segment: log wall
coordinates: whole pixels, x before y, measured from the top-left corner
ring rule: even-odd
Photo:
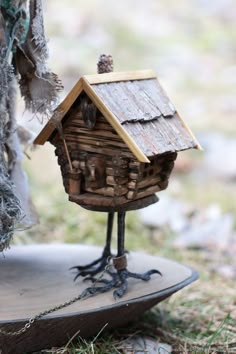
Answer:
[[[151,163],[149,164],[142,164],[139,178],[137,183],[136,190],[136,198],[142,198],[153,193],[158,192],[167,188],[168,184],[169,177],[171,173],[174,166],[174,162],[177,156],[177,153],[170,153],[168,154],[160,155],[150,159]]]
[[[93,129],[89,129],[85,126],[78,102],[76,107],[72,108],[63,126],[63,134],[73,166],[75,161],[81,172],[82,178],[80,184],[80,189],[81,193],[92,193],[99,196],[98,201],[100,204],[102,196],[115,199],[118,203],[140,199],[166,188],[168,184],[168,179],[174,165],[174,161],[177,155],[176,153],[171,153],[150,158],[151,164],[140,163],[134,156],[111,126],[99,112],[97,112],[96,123]],[[105,176],[103,185],[97,188],[92,184],[88,184],[88,156],[103,156],[105,165],[104,170]],[[69,184],[70,166],[65,152],[65,148],[63,144],[62,137],[58,132],[54,136],[51,142],[56,146],[56,153],[62,174],[65,191],[69,194]]]

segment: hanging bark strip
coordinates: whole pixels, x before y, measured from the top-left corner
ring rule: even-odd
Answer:
[[[21,153],[19,139],[16,132],[15,109],[15,99],[16,77],[19,81],[22,96],[24,97],[26,108],[30,109],[34,114],[40,113],[46,116],[51,113],[57,101],[57,93],[62,87],[59,78],[47,68],[46,61],[48,57],[46,41],[44,34],[42,7],[41,0],[29,0],[15,1],[5,0],[0,2],[0,252],[8,247],[17,223],[23,219],[26,225],[30,218],[24,217],[30,209],[25,204],[23,210],[21,207],[24,203],[23,199],[28,188],[26,178],[21,166]],[[13,183],[14,178],[18,178],[21,175],[21,181],[17,185],[17,190]]]
[[[0,14],[0,251],[2,251],[8,246],[11,239],[16,222],[20,220],[21,214],[20,202],[15,194],[14,188],[9,176],[9,171],[14,163],[14,153],[8,148],[7,141],[10,137],[14,112],[13,111],[10,104],[11,98],[14,98],[13,92],[14,90],[14,82],[13,69],[7,59],[8,50],[7,50],[5,38],[6,36],[6,32],[4,27],[5,23],[1,12]]]
[[[12,112],[9,107],[13,89],[14,91],[13,83],[13,79],[11,76],[11,71],[4,61],[1,56],[0,61],[1,72],[0,73],[1,80],[0,99],[0,251],[9,246],[9,243],[11,239],[16,222],[18,222],[21,216],[20,202],[16,196],[13,185],[9,177],[9,173],[14,163],[14,153],[8,148],[7,141],[11,133],[11,123],[13,120]],[[4,71],[5,67],[10,74],[8,76]]]

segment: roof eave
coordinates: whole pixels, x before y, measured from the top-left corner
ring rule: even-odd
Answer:
[[[188,132],[190,136],[191,136],[193,140],[196,145],[193,147],[191,148],[198,150],[203,151],[203,148],[202,147],[195,136],[191,130],[178,113],[178,116],[181,122],[184,127]],[[191,149],[190,147],[189,149]]]
[[[51,118],[46,124],[39,134],[35,139],[33,143],[39,145],[44,145],[45,142],[48,141],[50,137],[56,128],[57,122],[61,122],[64,117],[71,107],[77,98],[83,90],[82,80],[80,79],[79,79],[70,92],[61,103],[55,110],[52,117]]]

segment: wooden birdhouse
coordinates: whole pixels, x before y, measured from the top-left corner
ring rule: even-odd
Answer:
[[[78,204],[87,209],[99,211],[113,211],[137,209],[148,205],[156,201],[155,193],[165,189],[176,158],[179,151],[200,147],[197,141],[176,110],[162,88],[154,72],[148,71],[118,72],[82,76],[71,91],[55,111],[53,116],[35,140],[35,144],[43,144],[48,141],[55,146],[55,150],[61,170],[65,190],[69,195],[69,200]]]

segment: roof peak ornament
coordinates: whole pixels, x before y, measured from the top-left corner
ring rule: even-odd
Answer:
[[[101,54],[98,61],[97,66],[97,73],[100,74],[106,73],[113,72],[114,67],[113,66],[113,59],[112,55]]]

